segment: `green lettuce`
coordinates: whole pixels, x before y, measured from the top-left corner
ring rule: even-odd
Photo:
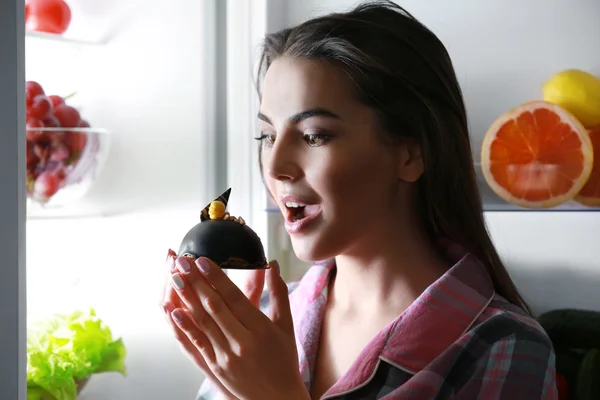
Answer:
[[[28,325],[27,340],[27,370],[28,400],[77,400],[77,383],[89,377],[93,374],[105,372],[117,372],[126,377],[125,359],[126,355],[126,349],[121,339],[113,340],[111,331],[96,315],[95,310],[91,309],[87,312],[75,311],[69,315],[57,314],[40,321]]]

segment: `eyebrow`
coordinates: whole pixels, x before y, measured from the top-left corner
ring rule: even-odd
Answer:
[[[288,118],[287,122],[291,124],[295,124],[309,118],[320,116],[337,119],[341,119],[341,117],[334,113],[326,109],[322,108],[313,108],[295,114]],[[262,120],[270,124],[272,124],[271,120],[267,116],[260,112],[257,115],[258,119]]]

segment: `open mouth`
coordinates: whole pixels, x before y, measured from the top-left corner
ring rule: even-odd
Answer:
[[[305,216],[305,211],[306,205],[293,202],[286,202],[285,205],[286,208],[288,213],[288,217],[287,219],[292,222],[295,222],[300,220],[304,218]]]
[[[291,222],[296,222],[315,215],[319,212],[320,206],[315,204],[311,205],[288,201],[284,203],[287,211],[287,220]]]

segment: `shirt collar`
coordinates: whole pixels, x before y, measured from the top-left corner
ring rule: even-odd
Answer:
[[[465,254],[440,278],[426,289],[411,305],[407,310],[392,323],[380,357],[408,372],[415,373],[419,371],[440,355],[470,329],[491,302],[495,294],[493,283],[481,263],[472,254]]]

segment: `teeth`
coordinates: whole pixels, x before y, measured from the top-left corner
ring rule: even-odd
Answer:
[[[295,208],[304,207],[305,205],[293,202],[287,202],[285,203],[286,207],[291,208]]]

